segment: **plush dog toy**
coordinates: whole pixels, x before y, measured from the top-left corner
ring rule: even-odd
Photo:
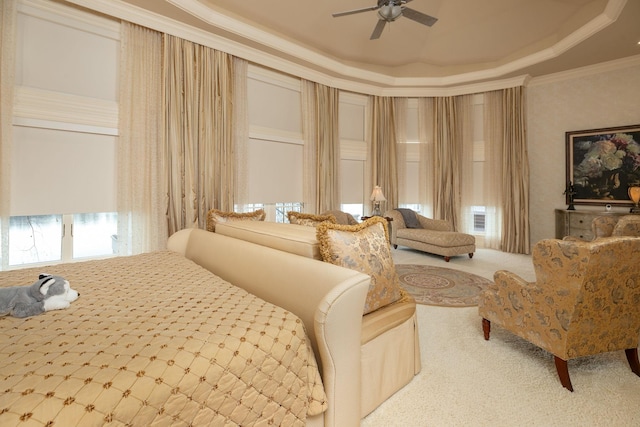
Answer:
[[[68,308],[71,302],[75,301],[79,297],[79,293],[71,288],[69,282],[60,276],[55,276],[47,274],[41,274],[37,282],[29,286],[0,288],[0,316],[10,315],[22,318],[36,315],[47,311]]]

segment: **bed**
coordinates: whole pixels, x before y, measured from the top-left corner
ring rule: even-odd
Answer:
[[[307,280],[304,266],[287,254],[199,230],[185,230],[170,241],[171,250],[131,256],[0,272],[0,286],[32,284],[41,272],[64,276],[81,297],[66,310],[52,311],[28,318],[1,317],[0,339],[0,425],[86,426],[99,425],[357,425],[351,410],[340,407],[336,398],[352,391],[335,379],[339,354],[328,363],[323,357],[335,351],[324,337],[318,337],[318,306],[310,316],[308,308],[284,307],[265,301],[255,289],[266,288],[266,300],[276,287],[287,286],[287,270],[293,270],[294,286],[302,287]],[[341,291],[335,296],[317,295],[314,302],[332,310],[336,299],[355,290],[355,303],[366,294],[367,276],[330,272],[324,293],[337,284]],[[250,282],[255,291],[234,285],[233,276],[238,283]],[[264,260],[275,268],[264,272]]]

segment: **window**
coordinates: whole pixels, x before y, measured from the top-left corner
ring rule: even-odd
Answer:
[[[290,203],[271,203],[267,204],[257,203],[244,205],[244,210],[240,212],[254,212],[255,210],[262,209],[265,211],[267,220],[282,223],[289,223],[287,214],[289,211],[302,212],[304,204],[300,202],[292,202]],[[239,207],[235,206],[235,211],[239,212]]]
[[[9,266],[18,266],[56,261],[61,262],[66,262],[76,259],[92,257],[107,256],[115,253],[117,241],[116,235],[117,229],[117,213],[90,213],[89,214],[14,216],[10,217],[9,242]]]
[[[360,203],[360,204],[353,203],[351,204],[342,204],[340,209],[344,212],[351,214],[356,220],[360,220],[361,217],[364,216],[364,205]]]
[[[418,213],[422,212],[421,211],[421,205],[419,204],[400,204],[399,207],[404,208],[410,209]]]
[[[118,121],[118,68],[120,25],[117,21],[54,2],[34,2],[27,7],[18,8],[16,40],[15,87],[13,118],[13,139],[10,207],[7,254],[2,260],[2,269],[17,266],[69,261],[76,259],[109,255],[113,253],[117,226],[116,201],[116,164]],[[73,44],[74,49],[64,48]]]
[[[287,223],[289,222],[287,213],[290,211],[298,212],[302,212],[303,204],[298,202],[296,203],[275,203],[276,217],[276,222],[283,223]]]
[[[73,219],[71,236],[73,239],[73,259],[110,255],[117,252],[117,213],[89,213],[87,214],[77,214],[73,215]]]
[[[58,261],[62,259],[62,232],[63,226],[62,215],[39,215],[35,216],[14,216],[10,218],[9,241],[9,265],[13,266],[34,263],[41,263],[51,261]]]

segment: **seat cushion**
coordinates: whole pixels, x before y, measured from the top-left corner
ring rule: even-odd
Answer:
[[[389,304],[363,316],[362,329],[361,344],[365,344],[380,335],[390,330],[403,323],[414,315],[416,311],[416,303],[414,298],[404,290],[401,290],[402,297],[396,302]]]
[[[435,246],[446,247],[454,247],[475,245],[475,238],[473,235],[452,231],[440,231],[424,229],[412,229],[407,228],[397,230],[396,234],[398,238],[420,242]]]
[[[371,276],[371,282],[363,313],[366,314],[399,300],[402,296],[399,280],[391,254],[388,240],[387,221],[381,217],[373,217],[360,224],[351,226],[323,222],[317,226],[317,237],[320,247],[320,251],[323,261],[362,272]]]

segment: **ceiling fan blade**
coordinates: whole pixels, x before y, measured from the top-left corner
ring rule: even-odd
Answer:
[[[370,37],[370,40],[378,39],[381,35],[387,22],[386,20],[380,19],[379,19]]]
[[[402,15],[407,18],[415,21],[419,23],[430,27],[431,26],[436,23],[438,19],[429,15],[423,13],[407,7],[404,7],[403,10]]]
[[[335,13],[332,14],[333,17],[339,17],[354,14],[370,11],[375,10],[379,8],[379,6],[374,6],[370,7],[359,9],[348,11],[343,12]]]

